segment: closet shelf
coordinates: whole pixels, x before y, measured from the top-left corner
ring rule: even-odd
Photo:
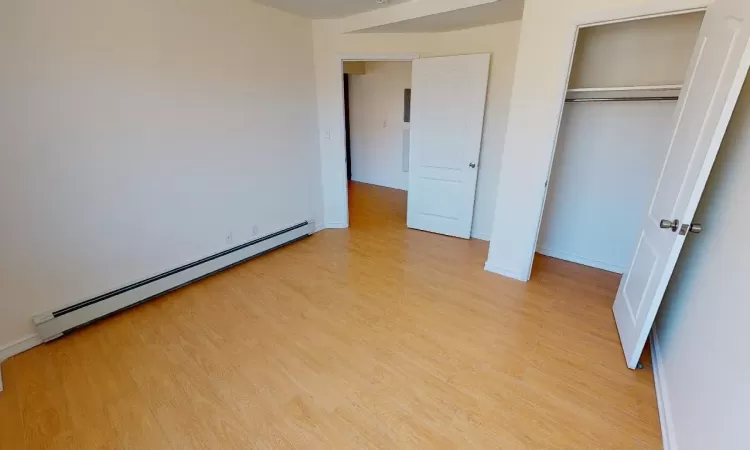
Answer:
[[[567,89],[569,93],[583,93],[616,92],[643,91],[666,91],[681,90],[683,85],[652,85],[650,86],[637,86],[615,87],[578,88]]]
[[[608,87],[604,88],[580,88],[568,89],[566,97],[566,103],[577,103],[581,102],[585,103],[604,102],[635,102],[658,101],[674,101],[678,100],[682,85],[653,85],[649,86]]]

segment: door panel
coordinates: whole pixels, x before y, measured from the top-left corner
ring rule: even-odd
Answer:
[[[662,220],[678,220],[681,225],[691,223],[750,64],[749,40],[750,36],[750,3],[746,0],[717,0],[707,11],[696,46],[691,64],[675,115],[675,125],[666,160],[652,201],[644,221],[640,240],[630,267],[623,277],[614,305],[614,313],[628,367],[635,368],[686,237],[683,230],[676,231],[659,227]]]
[[[480,148],[483,127],[490,58],[489,53],[462,56],[421,59],[414,61],[412,72],[412,110],[409,190],[407,223],[409,227],[468,239],[471,232]]]

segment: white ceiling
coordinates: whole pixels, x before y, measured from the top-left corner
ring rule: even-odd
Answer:
[[[380,4],[375,0],[254,0],[257,2],[284,11],[301,16],[315,19],[336,18],[340,18],[381,8],[391,6],[395,4],[404,3],[410,0],[388,0],[385,4]]]
[[[522,19],[524,6],[524,0],[501,0],[496,2],[478,6],[465,8],[448,12],[397,22],[356,31],[360,33],[416,33],[443,32],[464,29],[493,24],[508,22]]]

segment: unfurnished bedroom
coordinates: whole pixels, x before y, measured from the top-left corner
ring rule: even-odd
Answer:
[[[748,308],[744,282],[749,241],[739,231],[747,220],[746,194],[750,188],[750,4],[745,0],[223,0],[0,0],[0,449],[263,449],[267,448],[750,449],[750,358],[746,352]]]

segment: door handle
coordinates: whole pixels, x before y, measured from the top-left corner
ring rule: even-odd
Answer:
[[[678,233],[682,236],[686,235],[688,232],[696,234],[700,234],[703,230],[702,225],[699,223],[694,223],[692,224],[683,224],[680,229],[680,233]]]
[[[660,221],[660,228],[665,229],[671,229],[674,233],[678,230],[680,223],[678,219],[675,219],[672,221],[665,219],[664,219]]]
[[[476,163],[472,162],[470,164],[469,162],[469,167],[473,169],[474,168],[476,168]]]

